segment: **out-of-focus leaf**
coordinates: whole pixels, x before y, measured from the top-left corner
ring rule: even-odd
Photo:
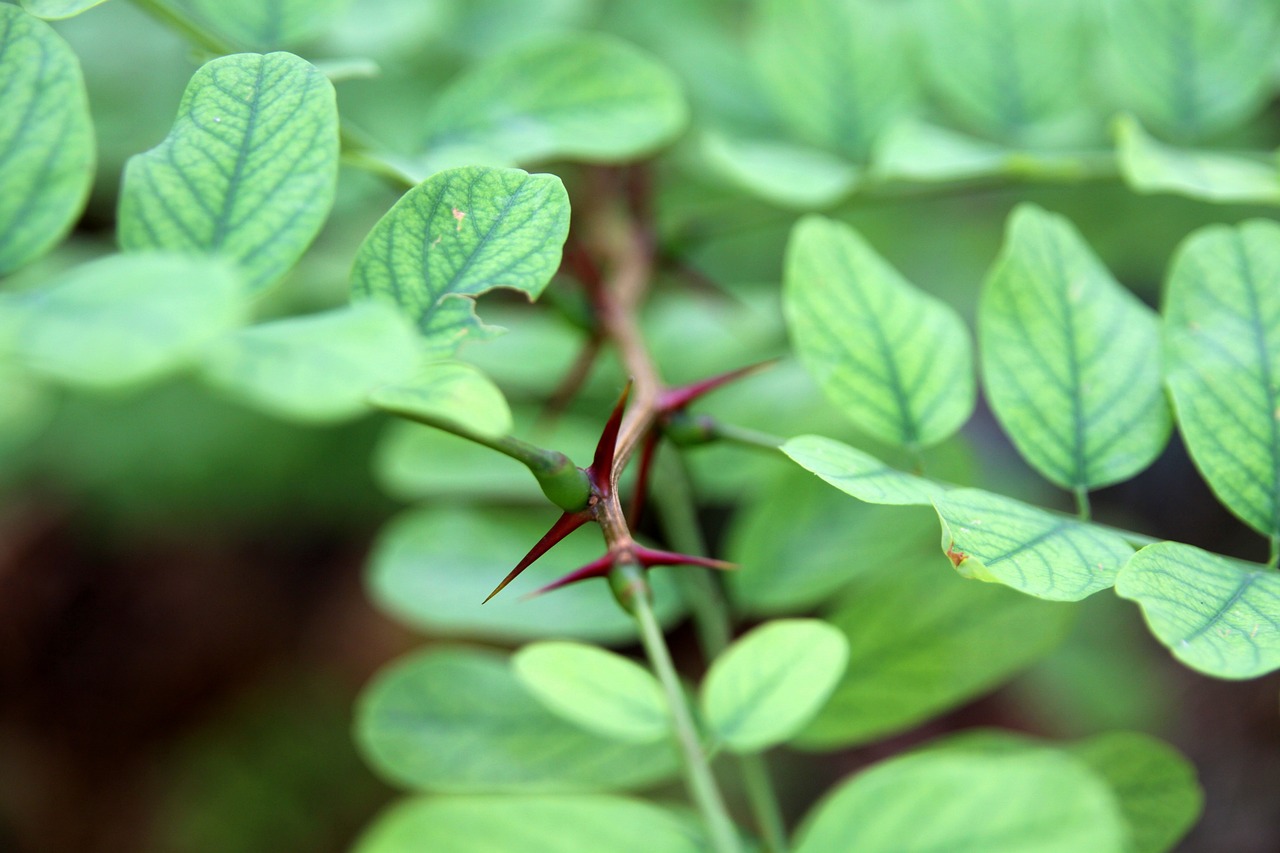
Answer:
[[[106,1],[104,0],[20,0],[20,5],[30,14],[46,20],[60,20],[76,16]]]
[[[798,464],[837,488],[862,501],[876,504],[929,506],[934,498],[945,493],[948,487],[934,481],[897,470],[869,454],[834,440],[820,436],[799,436],[788,440],[782,446],[781,450]]]
[[[434,421],[451,423],[482,436],[497,437],[505,435],[512,430],[512,418],[509,406],[500,389],[478,369],[465,363],[440,361],[431,363],[404,382],[379,388],[369,398],[371,403],[381,409],[403,415],[424,417]]]
[[[278,320],[240,330],[218,341],[204,356],[202,366],[205,378],[223,391],[271,414],[303,422],[333,422],[369,413],[368,392],[387,382],[402,379],[413,372],[419,360],[416,335],[397,311],[382,305],[358,305],[314,315]]]
[[[878,440],[914,451],[940,442],[959,429],[973,410],[975,394],[971,342],[966,328],[954,309],[911,285],[846,224],[811,215],[797,224],[788,243],[784,279],[784,310],[797,354],[830,399],[861,428]]]
[[[785,142],[741,138],[722,133],[708,132],[702,136],[701,152],[706,163],[719,174],[735,185],[768,201],[787,207],[808,210],[829,206],[851,192],[857,186],[859,171],[851,163],[825,151]]]
[[[428,351],[439,358],[453,354],[464,339],[495,331],[482,325],[474,313],[474,297],[497,287],[512,288],[537,299],[557,269],[568,228],[569,204],[563,185],[555,175],[532,175],[517,169],[464,167],[440,172],[406,193],[372,230],[358,251],[352,275],[353,299],[374,299],[397,305],[425,337]]]
[[[1161,377],[1159,332],[1155,314],[1115,281],[1066,219],[1025,204],[1011,214],[1004,248],[984,283],[978,315],[981,363],[987,394],[996,415],[1023,457],[1041,474],[1061,487],[1081,492],[1127,479],[1150,465],[1166,445],[1172,424]]]
[[[1173,193],[1217,203],[1280,203],[1280,172],[1275,161],[1265,163],[1226,153],[1176,148],[1162,144],[1147,134],[1132,116],[1125,115],[1116,120],[1114,127],[1119,163],[1126,182],[1138,193]]]
[[[1145,547],[1130,559],[1116,581],[1116,594],[1140,604],[1150,630],[1179,660],[1195,670],[1222,678],[1237,679],[1254,678],[1280,668],[1280,574],[1260,567],[1255,568],[1181,543],[1163,542]]]
[[[0,275],[4,275],[45,253],[65,236],[85,202],[94,175],[94,133],[85,86],[78,59],[66,42],[48,25],[16,7],[0,4],[0,160]]]
[[[1171,263],[1163,306],[1165,370],[1180,429],[1192,457],[1218,498],[1241,519],[1274,541],[1280,538],[1280,369],[1280,233],[1280,224],[1256,219],[1235,227],[1211,226],[1193,233],[1178,249]]]
[[[194,363],[204,345],[243,322],[246,298],[244,284],[234,268],[218,260],[161,253],[140,253],[112,256],[76,267],[44,290],[23,294],[13,344],[18,361],[37,374],[68,383],[103,388],[132,384],[156,378]]]
[[[914,118],[904,118],[894,123],[877,141],[872,158],[872,169],[877,178],[920,182],[958,180],[1000,173],[1014,155],[1007,149],[985,141],[968,137]]]
[[[355,845],[354,853],[488,853],[517,850],[523,853],[697,853],[703,848],[686,823],[660,807],[644,801],[604,795],[520,796],[486,796],[422,797],[399,802],[382,814]]]
[[[119,241],[126,250],[164,249],[225,256],[240,265],[253,289],[261,291],[285,274],[298,260],[319,231],[333,205],[339,156],[337,110],[333,86],[313,65],[289,53],[238,54],[216,58],[196,71],[183,96],[176,121],[167,138],[153,149],[130,159],[125,171],[119,211]]]
[[[230,40],[240,47],[255,50],[266,50],[295,46],[321,34],[328,28],[338,14],[352,0],[177,0],[178,5],[191,15],[199,25]]]
[[[458,648],[437,648],[402,658],[383,670],[363,692],[357,708],[356,738],[370,764],[389,779],[413,789],[446,793],[561,793],[617,790],[651,785],[675,775],[678,766],[674,749],[663,745],[629,745],[585,732],[547,711],[520,685],[503,654]]]
[[[595,162],[622,162],[640,157],[673,141],[687,122],[687,109],[678,79],[654,59],[630,45],[598,33],[560,36],[516,49],[471,69],[447,88],[427,115],[427,151],[439,148],[478,148],[491,151],[499,159],[523,163],[558,158]]]

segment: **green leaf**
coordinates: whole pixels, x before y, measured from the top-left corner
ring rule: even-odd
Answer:
[[[211,347],[202,360],[203,375],[213,386],[273,415],[302,422],[334,422],[370,412],[366,398],[370,391],[386,382],[400,380],[412,373],[419,360],[416,334],[396,311],[381,305],[359,305],[313,315],[277,320],[237,331]]]
[[[400,659],[377,675],[359,699],[355,729],[357,742],[373,768],[396,783],[416,789],[448,793],[543,793],[605,791],[648,786],[674,776],[678,767],[674,750],[661,745],[629,745],[585,732],[545,710],[519,683],[503,655],[466,648],[437,648]]]
[[[866,568],[850,583],[839,603],[825,615],[845,635],[850,647],[850,664],[826,705],[795,741],[802,748],[823,750],[871,742],[909,728],[994,689],[1048,653],[1064,639],[1076,613],[1069,605],[1041,601],[997,586],[969,582],[938,566],[935,555],[912,555]]]
[[[1217,496],[1234,514],[1273,540],[1280,536],[1280,289],[1274,285],[1280,275],[1280,224],[1256,219],[1235,227],[1211,226],[1195,232],[1176,250],[1168,277],[1163,309],[1166,375],[1181,432],[1193,460]]]
[[[424,797],[401,801],[384,812],[357,842],[353,853],[493,853],[498,850],[525,853],[699,853],[703,849],[684,822],[666,810],[644,801],[606,795],[476,796]]]
[[[53,397],[48,391],[26,374],[0,361],[0,399],[5,402],[0,408],[0,480],[2,477],[6,461],[4,457],[36,436],[49,420],[55,409]]]
[[[962,576],[1002,584],[1042,599],[1074,602],[1113,585],[1117,573],[1133,553],[1133,549],[1119,534],[979,489],[956,489],[933,499],[942,525],[942,549]]]
[[[791,468],[764,484],[761,497],[734,515],[726,545],[726,558],[740,567],[724,577],[736,606],[753,615],[779,615],[806,611],[881,564],[895,564],[924,544],[932,554],[936,541],[936,523],[931,514],[919,508],[881,507],[849,500],[799,469]]]
[[[483,326],[474,314],[473,297],[498,287],[515,289],[537,299],[557,269],[569,222],[569,200],[560,179],[552,175],[531,175],[520,170],[467,166],[440,172],[406,193],[375,226],[358,251],[352,275],[353,299],[378,299],[396,304],[416,324],[433,356],[450,356],[466,338],[494,331]]]
[[[95,155],[93,129],[85,86],[78,59],[66,42],[48,25],[13,6],[0,3],[0,96],[0,205],[0,275],[5,275],[48,251],[66,235],[84,205],[93,177]]]
[[[324,33],[335,17],[352,0],[178,0],[178,4],[204,29],[211,30],[243,48],[262,51],[300,44]]]
[[[880,763],[842,784],[817,805],[800,830],[795,853],[921,853],[944,850],[953,853],[1123,853],[1127,850],[1127,831],[1111,792],[1099,777],[1079,761],[1059,751],[1035,746],[988,752],[942,745]]]
[[[1002,0],[954,0],[921,6],[919,18],[928,80],[938,102],[967,129],[998,139],[1018,141],[1044,136],[1047,124],[1064,120],[1085,101],[1087,46],[1082,3],[1069,0],[1046,0],[1012,3]]]
[[[1117,119],[1114,126],[1120,169],[1127,183],[1137,193],[1173,193],[1212,202],[1225,203],[1280,203],[1280,171],[1274,161],[1264,163],[1229,154],[1176,148],[1162,144],[1147,134],[1132,116],[1124,115]]]
[[[618,740],[637,743],[649,743],[667,738],[671,731],[670,715],[660,685],[650,672],[630,659],[595,646],[565,641],[547,641],[526,646],[514,655],[512,662],[516,675],[523,684],[546,708],[562,718],[588,731]]]
[[[20,5],[30,14],[46,20],[60,20],[76,16],[106,1],[104,0],[20,0]]]
[[[194,363],[205,345],[243,322],[245,311],[244,285],[234,269],[214,260],[159,253],[142,253],[134,255],[115,255],[73,268],[45,290],[25,294],[14,341],[15,355],[31,371],[66,383],[103,388],[133,384],[160,377]]]
[[[508,434],[512,429],[511,411],[500,389],[476,367],[460,362],[436,362],[428,365],[409,380],[400,384],[383,386],[374,391],[368,398],[373,405],[387,411],[443,422],[450,422],[473,433],[494,438]]]
[[[1105,83],[1121,106],[1135,113],[1148,127],[1176,139],[1197,140],[1233,127],[1261,108],[1271,93],[1273,48],[1277,34],[1277,12],[1271,0],[1229,0],[1213,4],[1188,0],[1107,0],[1111,74]]]
[[[904,118],[894,123],[877,141],[872,158],[872,170],[877,177],[886,180],[929,182],[953,181],[1002,173],[1016,154],[1006,148],[981,140],[968,137],[914,118]]]
[[[1116,580],[1116,594],[1139,604],[1152,633],[1185,665],[1209,675],[1231,679],[1254,678],[1280,668],[1280,574],[1221,557],[1181,543],[1161,542],[1137,551]]]
[[[1010,216],[1004,248],[984,284],[978,313],[981,363],[987,394],[995,413],[1023,457],[1046,478],[1067,489],[1082,491],[1125,480],[1147,467],[1167,445],[1172,420],[1162,386],[1159,331],[1154,313],[1116,282],[1066,219],[1023,204]]]
[[[914,287],[875,253],[852,228],[832,220],[810,215],[794,226],[787,248],[784,279],[784,310],[797,355],[833,402],[873,438],[913,451],[940,442],[960,428],[972,412],[975,395],[970,337],[959,316],[949,306]]]
[[[1197,780],[1194,766],[1175,750],[1158,739],[1136,732],[1111,732],[1069,746],[1068,751],[1087,764],[1110,785],[1130,830],[1133,853],[1165,853],[1173,848],[1194,824],[1202,809],[1203,795]]]
[[[751,47],[753,58],[774,108],[803,141],[838,152],[856,161],[864,159],[878,134],[910,106],[916,97],[900,13],[886,5],[864,0],[762,0],[758,5]]]
[[[869,454],[834,440],[819,436],[800,436],[787,440],[780,449],[794,461],[833,486],[862,501],[875,504],[929,506],[934,498],[946,493],[947,487],[939,483],[894,469]]]
[[[701,689],[701,703],[705,718],[712,731],[735,752],[752,753],[780,743],[794,735],[817,713],[844,672],[848,656],[848,645],[839,631],[815,618],[769,621],[737,640],[712,663]]]
[[[845,160],[822,150],[784,142],[743,138],[715,132],[706,132],[701,139],[701,154],[708,166],[733,184],[765,200],[786,207],[808,210],[826,207],[840,200],[856,187],[859,177],[858,169]]]
[[[630,45],[599,33],[563,35],[512,50],[473,68],[448,87],[427,115],[428,149],[462,147],[492,150],[499,159],[524,162],[560,159],[610,163],[633,160],[669,144],[683,130],[689,116],[678,79],[654,59]]]
[[[167,138],[153,149],[130,159],[125,170],[119,213],[119,240],[125,250],[170,249],[230,257],[241,266],[254,290],[261,291],[285,274],[302,255],[322,226],[333,204],[339,152],[337,111],[333,86],[315,67],[290,53],[240,54],[216,58],[196,71],[183,96],[176,120]]]
[[[585,529],[575,533],[525,571],[510,591],[518,594],[499,596],[481,606],[486,596],[547,529],[553,519],[544,512],[432,508],[406,511],[385,527],[377,539],[368,568],[370,595],[378,607],[402,622],[432,634],[507,640],[569,637],[608,642],[630,642],[637,636],[634,621],[615,603],[606,583],[580,583],[525,602],[519,598],[520,590],[533,590],[600,555],[599,533]],[[670,572],[651,575],[660,621],[670,625],[682,612]],[[512,461],[505,477],[519,476],[520,465]]]

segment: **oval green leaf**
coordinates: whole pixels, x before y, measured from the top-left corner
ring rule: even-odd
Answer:
[[[1114,98],[1157,132],[1180,141],[1207,137],[1240,123],[1262,107],[1272,90],[1271,58],[1277,34],[1277,9],[1269,0],[1232,0],[1220,3],[1186,2],[1179,0],[1106,0],[1110,51],[1107,84]]]
[[[476,367],[460,362],[439,361],[428,365],[406,382],[377,388],[369,397],[370,403],[380,409],[411,418],[423,418],[435,423],[449,423],[478,435],[495,438],[508,434],[512,428],[512,415],[507,402],[500,389]]]
[[[202,374],[212,385],[251,405],[277,416],[302,422],[335,422],[370,412],[365,396],[384,383],[399,380],[411,374],[420,360],[416,335],[397,311],[381,305],[358,305],[314,315],[283,319],[243,329],[213,345],[202,359]]]
[[[1133,853],[1168,853],[1194,825],[1203,805],[1203,794],[1197,781],[1195,767],[1176,750],[1156,738],[1135,732],[1111,732],[1069,746],[1068,751],[1086,764],[1109,784],[1129,827]]]
[[[1163,307],[1166,372],[1180,428],[1194,462],[1219,499],[1246,523],[1274,540],[1280,536],[1280,287],[1280,224],[1255,219],[1237,227],[1211,226],[1195,232],[1179,247],[1172,262]]]
[[[110,256],[72,269],[46,290],[24,294],[13,344],[17,359],[34,373],[67,383],[102,388],[128,385],[158,378],[194,363],[203,347],[244,321],[246,299],[242,279],[231,266],[213,260],[160,253]]]
[[[1075,613],[1069,605],[1045,602],[996,586],[968,582],[936,564],[936,555],[919,554],[867,568],[848,585],[839,603],[826,613],[827,620],[843,633],[851,648],[848,669],[824,707],[794,742],[802,748],[824,750],[867,743],[912,727],[936,715],[989,692],[1047,654],[1065,638]]]
[[[68,44],[48,25],[12,5],[0,5],[0,99],[0,208],[0,275],[7,274],[48,251],[66,235],[83,206],[92,182],[95,158],[94,137],[86,89],[78,59]]]
[[[981,362],[986,391],[996,415],[1023,457],[1051,482],[1068,489],[1082,491],[1128,479],[1148,466],[1166,446],[1172,421],[1162,384],[1159,331],[1154,313],[1116,282],[1066,219],[1023,204],[1010,217],[1004,248],[984,283],[978,314]]]
[[[947,487],[939,483],[895,469],[869,454],[832,439],[819,436],[798,436],[785,442],[780,449],[791,459],[833,486],[862,501],[875,504],[929,506],[934,498],[946,492]]]
[[[670,778],[679,770],[675,750],[661,745],[629,745],[588,733],[550,713],[519,684],[504,655],[459,648],[439,648],[402,658],[381,672],[365,690],[357,704],[356,740],[373,768],[395,783],[421,790],[448,793],[542,793],[606,791],[642,787]]]
[[[955,489],[933,500],[942,525],[942,549],[962,576],[1007,585],[1024,593],[1049,600],[1077,601],[1113,585],[1117,573],[1133,553],[1133,548],[1121,536],[1103,528],[1049,512],[1009,498],[976,489]]]
[[[957,853],[1128,853],[1127,830],[1114,798],[1105,783],[1083,763],[1059,751],[1036,746],[1020,748],[1012,744],[998,751],[980,752],[961,746],[939,746],[883,762],[843,783],[821,802],[799,831],[796,853],[923,853],[942,850]]]
[[[1137,551],[1116,580],[1116,594],[1139,604],[1152,633],[1185,665],[1209,675],[1231,679],[1255,678],[1280,668],[1280,574],[1235,561],[1181,543],[1161,542]]]
[[[130,159],[125,169],[119,212],[119,241],[125,250],[168,249],[226,256],[241,266],[253,290],[260,291],[284,275],[302,255],[322,226],[333,204],[339,155],[337,110],[333,86],[313,65],[289,53],[229,55],[213,60],[196,71],[183,96],[176,120],[167,138],[153,149]]]
[[[380,608],[399,621],[433,634],[490,639],[517,640],[568,637],[606,642],[631,642],[637,637],[634,621],[618,607],[604,582],[577,584],[522,602],[518,592],[532,590],[600,556],[600,539],[596,531],[584,529],[570,536],[523,573],[512,589],[515,595],[503,595],[481,605],[494,586],[547,530],[554,517],[541,512],[431,508],[406,511],[385,527],[377,539],[368,567],[369,594]],[[651,575],[660,621],[669,625],[682,611],[670,572]],[[501,475],[507,480],[520,475],[522,467],[513,461]]]
[[[427,149],[464,148],[492,151],[499,160],[522,162],[562,159],[611,163],[636,159],[673,141],[687,123],[688,112],[678,79],[654,59],[634,47],[605,35],[581,33],[561,36],[519,48],[475,67],[448,87],[427,116]]]
[[[848,225],[811,215],[801,220],[792,231],[786,254],[783,305],[796,353],[831,401],[875,439],[913,451],[940,442],[960,428],[972,412],[975,395],[971,343],[966,327],[953,309],[910,284],[888,264]]]
[[[1126,183],[1137,193],[1173,193],[1216,203],[1280,203],[1280,169],[1274,161],[1264,163],[1231,154],[1176,148],[1162,144],[1147,134],[1133,116],[1123,115],[1113,123],[1119,164]]]
[[[588,731],[618,740],[637,743],[650,743],[667,737],[671,730],[670,715],[660,685],[650,672],[632,660],[595,646],[565,641],[546,641],[524,647],[513,656],[512,665],[519,680],[546,708],[562,718]]]
[[[713,662],[702,686],[701,703],[706,721],[716,735],[736,752],[757,752],[789,739],[818,711],[845,670],[849,647],[839,631],[816,619],[793,619],[767,622],[736,641]]]
[[[104,0],[20,0],[21,6],[29,13],[37,17],[47,20],[60,20],[76,16],[106,1]]]
[[[774,108],[800,139],[859,161],[865,158],[879,132],[909,108],[916,96],[900,13],[890,6],[868,0],[809,0],[800,4],[790,0],[765,0],[759,3],[750,47],[753,59]]]
[[[405,194],[375,226],[359,249],[352,275],[352,298],[382,300],[398,306],[417,325],[431,354],[442,358],[455,352],[465,338],[494,331],[482,325],[474,312],[473,297],[498,287],[520,290],[533,299],[539,296],[558,267],[569,221],[569,201],[561,181],[553,175],[532,175],[517,169],[466,167],[439,172]]]
[[[494,851],[518,851],[524,853],[699,853],[703,850],[687,823],[664,809],[644,801],[606,795],[480,796],[423,797],[399,802],[380,815],[355,845],[353,853],[490,853]]]

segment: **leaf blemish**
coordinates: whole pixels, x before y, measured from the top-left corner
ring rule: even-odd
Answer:
[[[456,229],[457,233],[461,231],[462,223],[466,216],[466,212],[462,211],[455,207],[452,207],[452,214],[457,223]]]
[[[968,559],[969,555],[959,550],[955,549],[954,543],[950,543],[945,551],[946,555],[955,567],[958,567],[964,560]]]

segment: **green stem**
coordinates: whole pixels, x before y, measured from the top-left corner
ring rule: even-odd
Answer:
[[[671,711],[675,731],[685,764],[686,778],[692,798],[702,815],[715,853],[742,853],[739,836],[730,818],[702,748],[698,732],[682,686],[667,647],[665,637],[654,613],[641,568],[633,563],[622,563],[614,569],[615,573],[622,576],[626,586],[633,591],[628,603],[639,627],[641,640],[654,672],[662,687]]]
[[[775,436],[764,432],[724,423],[717,420],[709,422],[711,437],[745,446],[774,451],[788,440],[783,437]]]
[[[656,503],[663,529],[672,547],[681,552],[694,555],[708,555],[708,549],[698,522],[685,458],[683,452],[675,454],[672,465],[662,470],[662,500]],[[714,659],[727,648],[732,637],[732,628],[722,590],[710,571],[692,568],[679,574],[684,594],[691,608],[701,647],[708,660]],[[766,766],[761,755],[749,754],[736,756],[741,780],[766,849],[770,853],[786,853],[788,848],[785,822]]]
[[[1087,488],[1083,486],[1076,486],[1073,490],[1079,520],[1087,522],[1091,520],[1091,508]]]

